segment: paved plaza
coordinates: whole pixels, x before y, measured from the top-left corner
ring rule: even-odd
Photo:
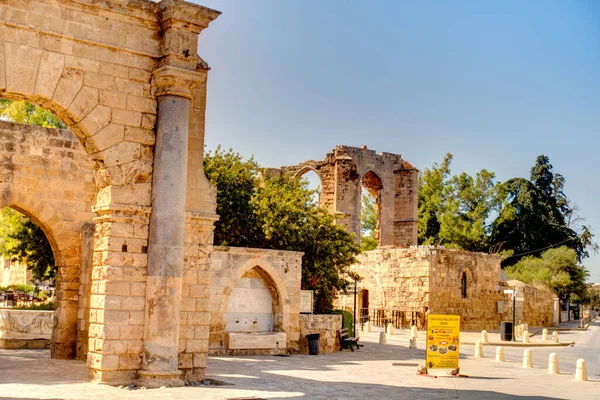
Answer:
[[[0,399],[260,399],[457,399],[568,399],[597,398],[600,387],[600,380],[595,366],[590,369],[589,382],[575,382],[573,365],[561,365],[561,375],[551,375],[546,372],[546,363],[537,362],[534,369],[521,368],[521,347],[507,353],[507,362],[498,364],[494,360],[495,347],[486,347],[486,359],[473,359],[473,345],[461,346],[461,372],[470,376],[466,378],[447,377],[441,369],[437,378],[416,375],[416,366],[424,360],[423,342],[419,342],[418,349],[408,349],[407,331],[397,331],[385,346],[378,344],[379,330],[363,334],[360,341],[364,346],[359,351],[351,352],[347,350],[330,354],[256,357],[210,357],[207,378],[211,384],[192,387],[132,390],[90,383],[87,379],[87,368],[83,362],[50,359],[48,350],[0,350]],[[571,332],[568,339],[592,345],[600,331],[600,325],[597,321],[586,332]],[[547,359],[547,355],[560,349],[559,358],[578,348],[574,347],[532,348],[540,359]],[[465,337],[475,337],[476,333],[466,333]]]

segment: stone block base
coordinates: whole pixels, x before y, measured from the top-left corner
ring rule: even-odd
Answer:
[[[90,368],[88,375],[91,381],[98,383],[103,383],[114,386],[124,385],[128,385],[134,383],[137,377],[137,370],[118,370],[108,371],[98,370]]]
[[[7,349],[46,349],[50,348],[50,339],[0,339],[0,348]]]
[[[138,373],[137,386],[150,388],[171,387],[179,387],[184,386],[184,382],[182,378],[182,372],[178,370],[176,371],[153,371],[139,370]]]
[[[285,349],[286,343],[286,332],[268,332],[246,333],[237,333],[231,332],[226,334],[226,349],[230,350],[265,349]]]

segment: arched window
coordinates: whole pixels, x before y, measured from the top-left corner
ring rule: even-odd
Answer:
[[[463,298],[467,298],[467,277],[465,272],[462,273],[461,282],[461,297]]]

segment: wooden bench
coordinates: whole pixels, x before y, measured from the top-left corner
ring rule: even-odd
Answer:
[[[353,348],[354,345],[358,351],[358,338],[354,337],[349,337],[348,333],[348,329],[344,328],[345,329],[338,330],[338,335],[340,342],[340,351],[342,351],[344,347],[349,347],[352,352],[354,351]]]

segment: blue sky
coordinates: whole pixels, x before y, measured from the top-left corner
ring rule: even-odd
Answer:
[[[193,1],[224,13],[200,35],[199,53],[212,68],[209,74],[206,131],[206,145],[211,150],[219,144],[255,158],[261,165],[273,167],[292,164],[309,159],[322,159],[336,144],[365,145],[378,151],[398,153],[421,170],[431,166],[449,152],[454,154],[453,173],[466,172],[472,174],[484,168],[494,172],[500,182],[516,176],[528,177],[537,155],[547,154],[556,172],[566,176],[566,192],[600,238],[600,188],[598,184],[600,139],[600,1],[435,1],[197,0]],[[585,261],[594,281],[600,281],[600,255]]]

